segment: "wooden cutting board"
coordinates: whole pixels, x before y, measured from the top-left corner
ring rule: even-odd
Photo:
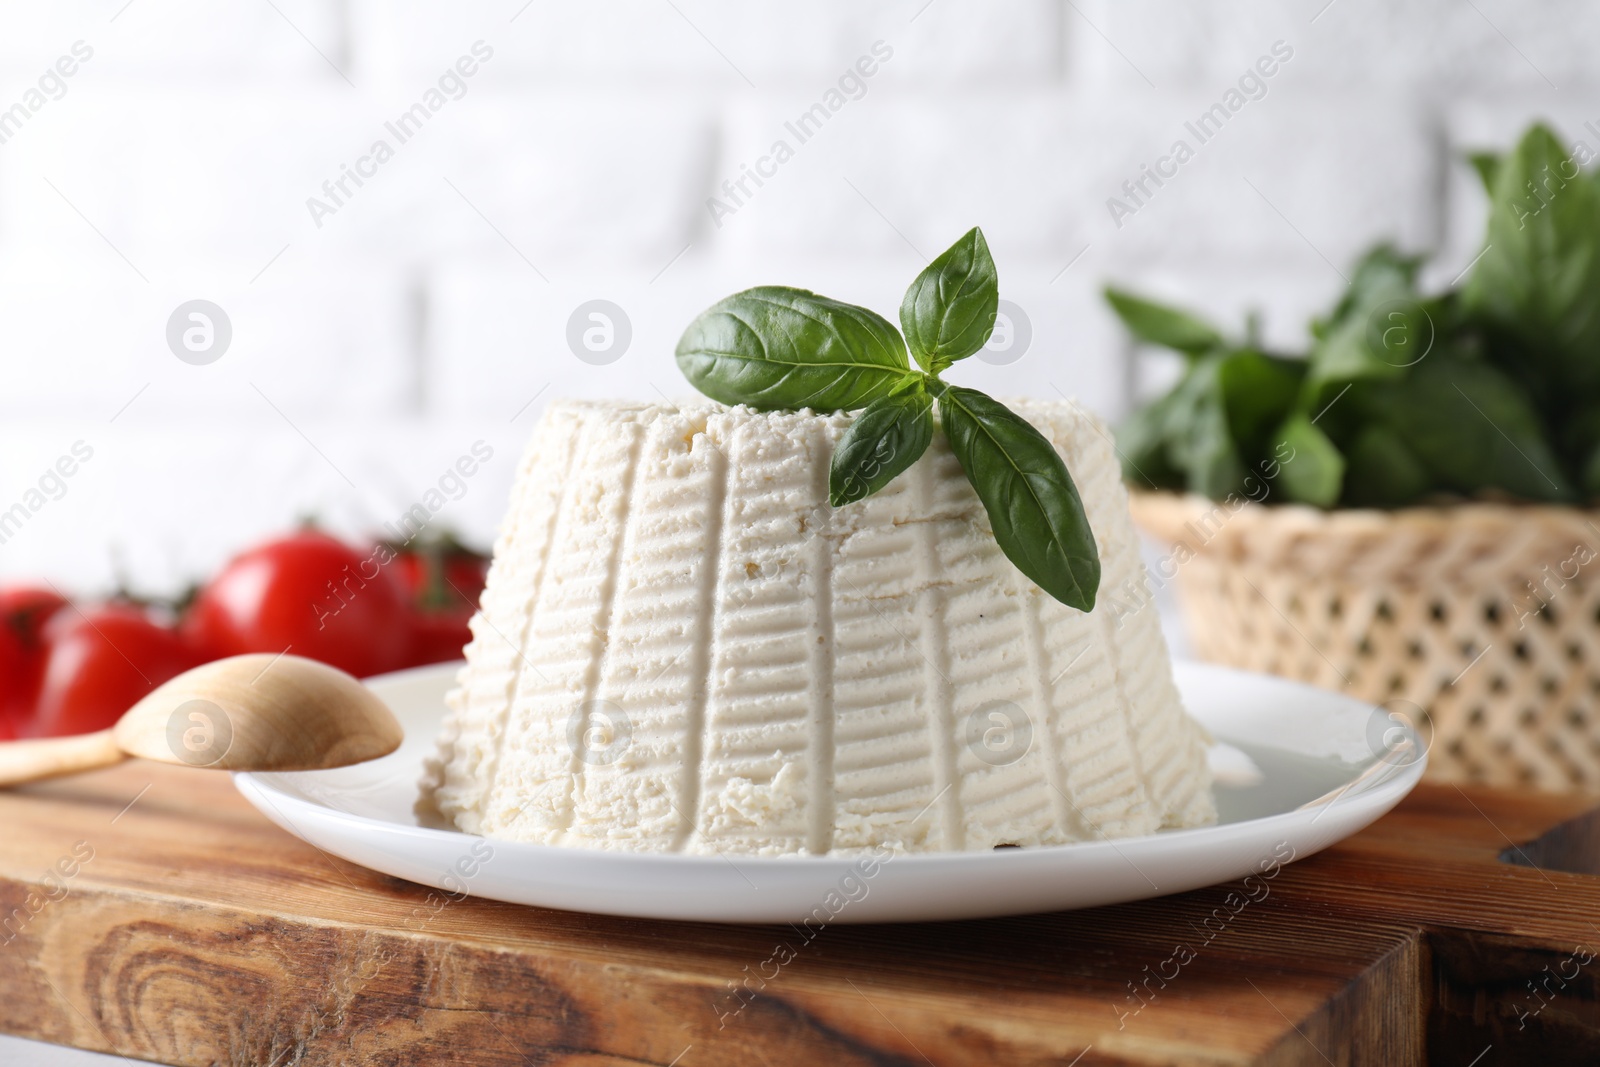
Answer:
[[[332,858],[278,830],[242,801],[222,774],[133,763],[0,795],[0,1031],[135,1058],[189,1065],[708,1065],[1124,1064],[1407,1065],[1595,1064],[1600,1061],[1600,877],[1557,868],[1600,868],[1600,798],[1535,796],[1427,785],[1369,831],[1265,880],[1089,911],[987,921],[825,929],[808,941],[793,929],[634,921],[476,901],[445,902],[428,890]],[[1524,843],[1520,866],[1499,856]]]

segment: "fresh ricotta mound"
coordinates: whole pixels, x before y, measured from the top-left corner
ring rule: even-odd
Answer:
[[[882,846],[909,853],[1057,844],[1210,823],[1215,818],[1204,731],[1182,710],[1154,608],[1116,614],[1105,601],[1091,614],[1058,603],[1015,569],[995,543],[985,511],[941,435],[915,465],[874,497],[835,510],[827,504],[829,456],[852,416],[759,412],[742,407],[566,401],[551,404],[523,458],[461,674],[423,784],[422,808],[468,833],[555,845],[642,851],[748,854],[843,853]],[[1145,578],[1110,437],[1102,424],[1070,403],[1014,403],[1013,408],[1053,441],[1078,485],[1103,563],[1102,591],[1144,587]]]

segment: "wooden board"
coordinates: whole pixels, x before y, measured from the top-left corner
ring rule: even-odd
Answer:
[[[453,901],[325,855],[278,830],[245,804],[222,774],[136,763],[0,795],[0,1032],[181,1065],[678,1065],[1221,1065],[1590,1064],[1600,1061],[1600,877],[1555,868],[1598,869],[1595,826],[1582,819],[1600,800],[1425,787],[1369,831],[1270,878],[1092,911],[987,921],[825,929],[808,941],[792,928],[631,921],[468,900]],[[1519,865],[1500,861],[1503,850],[1540,839]]]

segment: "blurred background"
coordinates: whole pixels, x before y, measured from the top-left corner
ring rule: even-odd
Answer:
[[[234,551],[309,514],[341,533],[374,534],[417,504],[476,544],[487,546],[505,503],[517,455],[547,399],[559,395],[680,396],[689,391],[671,359],[678,333],[703,306],[749,284],[793,283],[893,315],[907,280],[971,224],[984,227],[999,267],[1007,333],[956,378],[1005,395],[1073,396],[1110,419],[1163,379],[1164,367],[1139,368],[1099,292],[1112,279],[1238,325],[1254,306],[1268,342],[1299,345],[1310,312],[1331,303],[1356,252],[1381,236],[1435,255],[1430,276],[1443,285],[1469,265],[1482,241],[1483,197],[1462,153],[1508,143],[1535,116],[1588,143],[1600,9],[1591,4],[1349,0],[1280,3],[915,0],[778,5],[679,0],[427,4],[370,0],[89,0],[0,7],[0,512],[0,573],[45,576],[72,592],[107,592],[121,574],[143,591],[172,591],[211,572]],[[479,443],[493,454],[469,479],[440,479]],[[71,477],[42,479],[61,457],[87,452]]]

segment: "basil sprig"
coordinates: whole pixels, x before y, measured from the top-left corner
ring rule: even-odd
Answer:
[[[924,454],[933,438],[935,402],[943,432],[987,513],[997,544],[1019,570],[1057,600],[1086,612],[1093,610],[1100,577],[1099,555],[1078,492],[1059,453],[1037,428],[980,391],[948,385],[941,376],[951,365],[978,352],[992,336],[998,309],[998,275],[982,231],[974,227],[920,273],[907,290],[899,313],[905,337],[876,313],[798,289],[771,286],[745,290],[718,302],[690,323],[676,350],[677,363],[692,384],[711,399],[768,410],[862,410],[836,446],[830,465],[830,503],[838,508],[880,491]]]

